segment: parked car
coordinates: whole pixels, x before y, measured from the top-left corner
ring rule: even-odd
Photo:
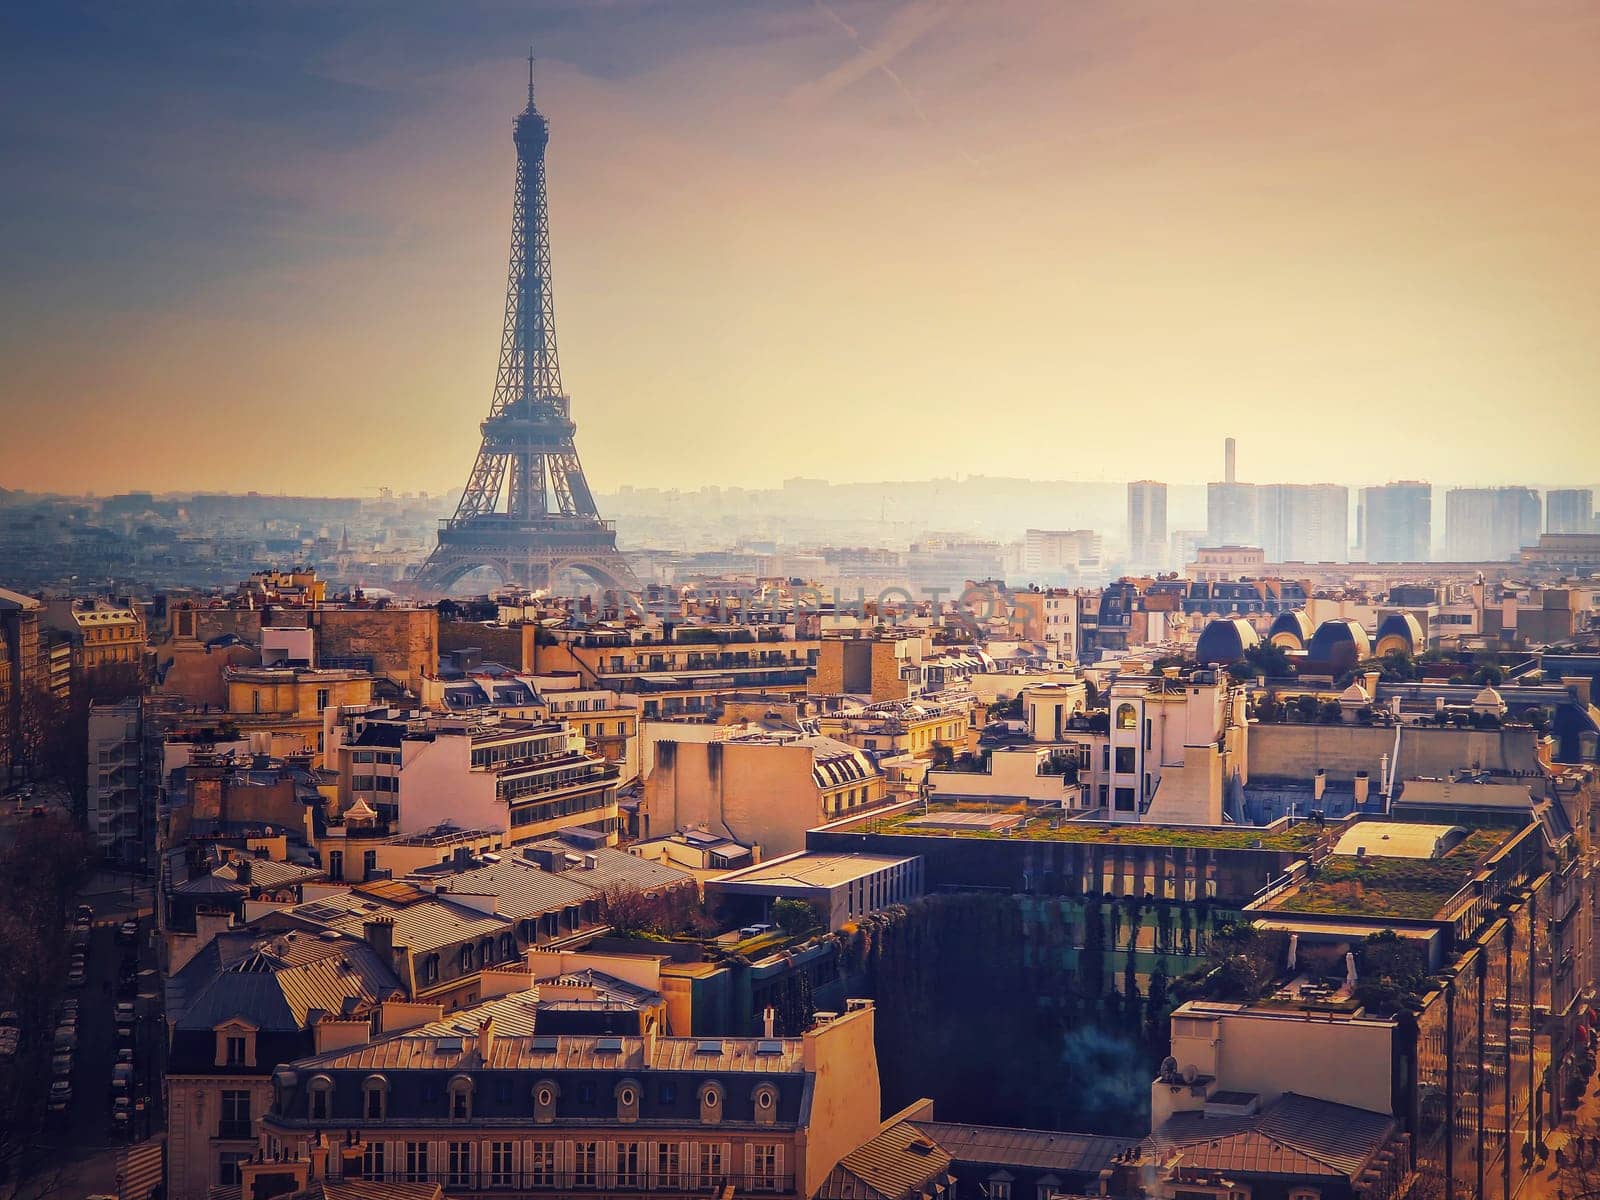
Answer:
[[[72,1026],[64,1025],[58,1027],[55,1032],[52,1045],[56,1051],[75,1051],[78,1044],[76,1029]]]
[[[85,920],[93,921],[95,913],[94,907],[86,903],[81,903],[76,907],[75,914],[75,918],[80,921]]]
[[[57,1078],[65,1078],[71,1075],[74,1062],[74,1055],[69,1051],[61,1051],[52,1055],[51,1062],[52,1075]]]
[[[114,1091],[124,1096],[131,1090],[133,1079],[133,1068],[131,1064],[118,1064],[113,1068],[112,1087]]]
[[[45,806],[38,804],[34,804],[30,811],[31,818],[44,818],[47,814]]]
[[[117,933],[118,940],[125,943],[130,943],[136,940],[139,930],[139,925],[137,920],[130,919],[123,922],[119,927]]]
[[[134,1058],[134,1051],[132,1047],[120,1047],[116,1053],[116,1063],[132,1065]]]
[[[72,1097],[72,1087],[70,1082],[66,1080],[57,1080],[51,1084],[48,1107],[51,1112],[64,1112],[70,1104]]]
[[[0,1013],[0,1028],[9,1027],[20,1027],[21,1023],[20,1014],[14,1010],[7,1010]]]
[[[20,1047],[20,1029],[14,1026],[0,1028],[0,1062],[8,1062],[15,1058]]]
[[[80,988],[84,986],[86,981],[86,973],[83,965],[76,965],[69,970],[67,981],[69,985],[74,988]]]
[[[125,1130],[130,1122],[132,1110],[131,1102],[127,1096],[119,1096],[113,1101],[112,1116],[113,1126],[120,1130]]]

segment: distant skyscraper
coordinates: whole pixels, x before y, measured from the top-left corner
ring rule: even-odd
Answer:
[[[1166,565],[1167,551],[1167,485],[1161,482],[1142,480],[1127,484],[1127,519],[1130,557],[1135,566],[1160,567]]]
[[[1556,489],[1547,491],[1545,496],[1546,514],[1545,531],[1549,533],[1584,533],[1596,531],[1594,492],[1590,489]]]
[[[1415,481],[1401,481],[1378,487],[1362,488],[1359,499],[1357,539],[1362,560],[1370,562],[1419,562],[1428,560],[1431,553],[1431,485]]]
[[[1452,561],[1507,561],[1517,558],[1522,547],[1536,544],[1541,530],[1542,507],[1538,495],[1527,487],[1503,487],[1499,488],[1453,488],[1446,494],[1446,557]]]
[[[1225,440],[1225,468],[1223,481],[1207,483],[1207,540],[1212,545],[1234,545],[1253,546],[1258,544],[1257,505],[1254,484],[1236,482],[1236,446],[1233,437]]]
[[[1348,489],[1340,485],[1271,484],[1256,487],[1259,542],[1268,562],[1342,562],[1348,558]]]

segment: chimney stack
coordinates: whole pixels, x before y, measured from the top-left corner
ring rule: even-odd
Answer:
[[[494,1043],[493,1018],[491,1014],[478,1025],[478,1052],[480,1061],[486,1065],[490,1062]]]
[[[393,965],[393,954],[394,919],[386,917],[377,917],[363,922],[363,938],[386,966]]]
[[[1320,803],[1324,798],[1327,780],[1327,774],[1325,769],[1320,768],[1315,771],[1313,786],[1314,800]]]
[[[775,1007],[769,1005],[763,1011],[764,1035],[765,1039],[772,1039],[775,1035],[774,1031],[775,1027],[776,1012]]]
[[[252,882],[252,856],[248,850],[235,861],[236,880],[240,885],[249,886]]]
[[[1358,771],[1353,779],[1355,805],[1364,805],[1368,798],[1370,781],[1367,771]]]

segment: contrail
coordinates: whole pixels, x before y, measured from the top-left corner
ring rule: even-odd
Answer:
[[[813,0],[813,4],[851,39],[858,51],[869,58],[876,58],[876,53],[862,38],[857,30],[844,20],[823,0]],[[886,61],[876,61],[876,69],[889,78],[906,102],[925,124],[932,124],[928,115],[915,95]]]

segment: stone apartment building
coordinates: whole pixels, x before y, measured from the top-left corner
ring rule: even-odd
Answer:
[[[725,1194],[802,1198],[816,1194],[840,1160],[878,1125],[880,1101],[870,1001],[854,1001],[844,1014],[825,1015],[802,1037],[723,1038],[545,1035],[469,1010],[446,1022],[376,1039],[351,1025],[348,1044],[287,1062],[273,1074],[273,1107],[259,1122],[259,1149],[264,1158],[306,1159],[321,1140],[360,1146],[360,1154],[342,1155],[341,1169],[373,1182],[438,1182],[449,1196],[498,1191],[568,1195],[593,1191],[614,1197]]]
[[[804,849],[807,829],[848,814],[867,811],[882,805],[887,797],[887,779],[872,753],[829,737],[777,732],[748,734],[715,741],[674,741],[664,735],[655,745],[655,769],[646,777],[640,811],[641,836],[647,838],[693,827],[707,829],[746,846],[759,845],[766,857]]]

